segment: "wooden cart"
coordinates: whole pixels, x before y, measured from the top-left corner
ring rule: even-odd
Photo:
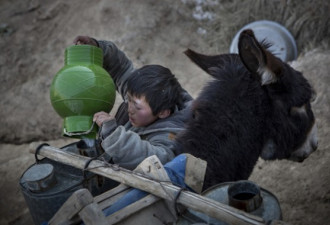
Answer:
[[[121,224],[127,225],[148,224],[152,225],[163,224],[176,224],[178,214],[177,207],[179,205],[195,210],[222,221],[227,224],[247,225],[256,224],[260,225],[266,223],[263,218],[250,214],[232,207],[202,196],[199,194],[184,190],[170,183],[166,172],[157,157],[148,157],[135,171],[130,171],[108,163],[98,160],[91,161],[89,165],[88,170],[92,172],[112,179],[121,183],[119,186],[104,193],[94,198],[87,189],[81,189],[73,193],[71,197],[67,200],[49,222],[50,225],[63,225],[80,224],[82,220],[86,225]],[[90,158],[66,152],[50,146],[44,146],[39,150],[38,154],[56,161],[82,169]],[[137,188],[150,194],[118,211],[108,216],[104,215],[103,210],[111,205],[133,188]],[[190,159],[187,162],[187,167],[190,163],[191,168],[196,167],[200,169],[186,170],[188,174],[187,181],[195,191],[200,192],[203,184],[202,182],[206,167],[205,162],[189,155]],[[281,221],[271,221],[271,225],[280,224],[288,224]],[[30,152],[35,153],[34,148]]]

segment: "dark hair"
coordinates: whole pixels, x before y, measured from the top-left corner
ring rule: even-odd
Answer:
[[[172,114],[174,110],[176,105],[180,105],[182,100],[181,94],[182,88],[178,81],[168,68],[158,65],[147,65],[133,72],[127,82],[127,91],[133,96],[138,97],[145,96],[146,100],[150,106],[154,115],[156,115],[163,110],[170,109]]]

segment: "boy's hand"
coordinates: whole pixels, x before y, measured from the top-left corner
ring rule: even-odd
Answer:
[[[92,38],[88,36],[78,36],[74,39],[73,43],[76,45],[89,45],[98,46],[95,40]]]
[[[95,122],[100,128],[102,124],[107,121],[114,119],[114,117],[107,113],[103,111],[99,112],[98,112],[94,114],[93,121],[94,122]]]

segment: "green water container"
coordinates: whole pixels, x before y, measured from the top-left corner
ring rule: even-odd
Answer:
[[[63,68],[58,71],[53,80],[50,91],[50,97],[51,103],[56,112],[64,119],[62,133],[64,136],[78,138],[95,138],[99,128],[92,121],[94,113],[101,111],[110,112],[114,104],[116,95],[116,89],[113,81],[111,77],[103,67],[103,53],[101,48],[89,45],[74,45],[65,49],[65,64]]]

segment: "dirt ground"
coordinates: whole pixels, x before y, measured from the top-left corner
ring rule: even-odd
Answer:
[[[73,0],[69,1],[33,0],[22,1],[16,0],[0,0],[0,125],[0,224],[9,225],[33,224],[19,187],[20,176],[34,161],[34,157],[28,150],[41,143],[46,142],[55,147],[61,147],[76,140],[61,137],[62,120],[55,112],[51,106],[49,98],[49,88],[55,74],[63,65],[65,48],[71,45],[75,35],[88,35],[100,39],[111,40],[124,50],[137,67],[147,64],[160,64],[170,68],[185,88],[195,97],[203,86],[210,78],[187,59],[182,53],[185,49],[190,48],[208,54],[221,53],[215,50],[214,42],[216,38],[209,29],[212,19],[206,9],[220,1],[166,0],[162,1],[146,0],[110,0]],[[296,68],[303,72],[306,78],[311,82],[317,93],[313,106],[319,130],[319,149],[302,163],[295,163],[287,160],[267,162],[260,159],[250,179],[277,196],[281,205],[284,221],[296,225],[314,224],[319,225],[330,224],[330,140],[330,94],[330,51],[328,47],[321,44],[303,52],[300,48],[299,58],[291,64]],[[216,40],[222,43],[229,47],[228,40]],[[323,39],[330,39],[329,35]]]

